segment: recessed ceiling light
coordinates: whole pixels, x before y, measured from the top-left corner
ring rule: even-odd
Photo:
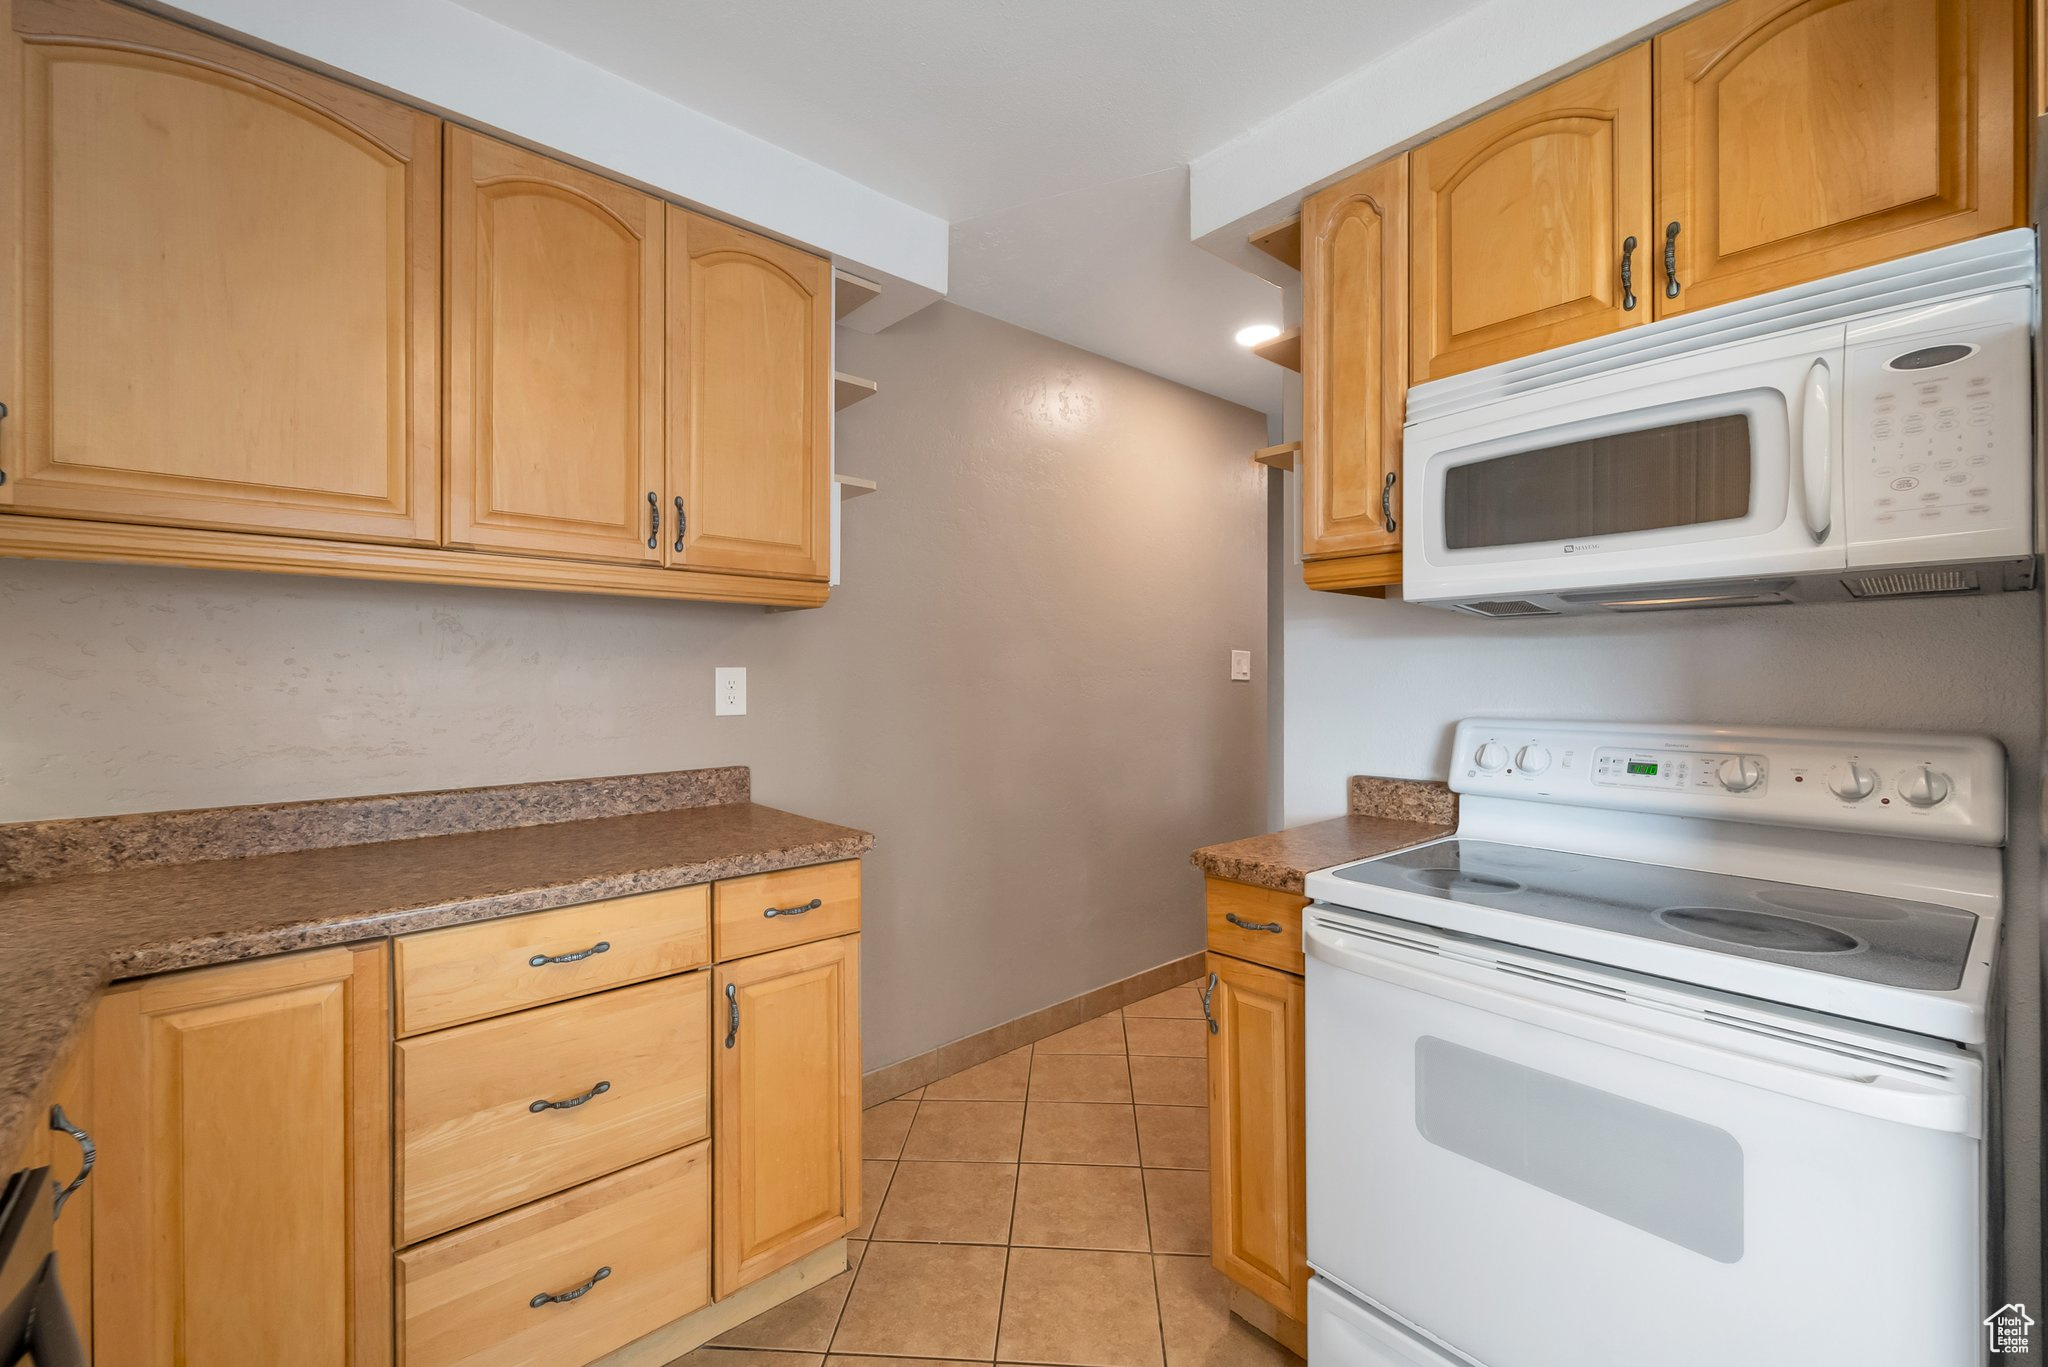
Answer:
[[[1268,323],[1258,323],[1241,328],[1235,335],[1235,340],[1241,347],[1254,347],[1278,337],[1282,331],[1278,326]]]

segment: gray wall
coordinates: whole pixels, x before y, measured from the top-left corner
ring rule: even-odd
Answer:
[[[838,418],[839,469],[881,482],[844,511],[844,583],[824,609],[809,612],[124,567],[0,563],[0,820],[219,805],[738,763],[752,765],[757,800],[875,831],[868,873],[864,1027],[867,1067],[880,1066],[1200,948],[1203,931],[1191,847],[1264,828],[1265,491],[1247,456],[1265,437],[1264,417],[945,303],[875,337],[840,330],[841,368],[878,380],[881,393]],[[712,717],[712,667],[748,667],[749,716]],[[1228,682],[1228,649],[1255,651],[1255,683]]]
[[[2032,593],[1979,599],[1712,610],[1541,621],[1489,622],[1444,610],[1309,591],[1291,554],[1284,554],[1281,638],[1284,661],[1282,807],[1290,824],[1341,812],[1349,773],[1445,778],[1452,726],[1465,716],[1513,716],[1969,731],[2002,741],[2014,778],[2004,947],[2004,1271],[1989,1303],[2040,1301],[2041,1239],[2039,1220],[2041,1002],[2037,850],[2043,697],[2041,606]]]

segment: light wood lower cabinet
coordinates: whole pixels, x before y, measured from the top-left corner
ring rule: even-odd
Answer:
[[[1305,1319],[1308,1272],[1306,1260],[1303,978],[1211,952],[1207,964],[1211,982],[1208,1011],[1217,1029],[1209,1037],[1209,1089],[1211,1142],[1212,1262],[1229,1278],[1296,1321]]]
[[[715,1021],[716,1289],[720,1298],[849,1233],[859,1210],[860,1069],[857,937],[845,936],[739,960],[716,969]]]
[[[94,1034],[99,1161],[94,1176],[94,1317],[97,1360],[109,1367],[387,1367],[392,1351],[389,1166],[387,952],[381,943],[359,949],[326,949],[142,980],[111,988],[99,1007]]]
[[[587,1363],[705,1305],[711,1300],[710,1145],[701,1142],[405,1251],[398,1258],[400,1367],[543,1367]]]

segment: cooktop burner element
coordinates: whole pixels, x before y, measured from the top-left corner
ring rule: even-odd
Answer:
[[[1400,853],[1331,870],[1336,878],[1418,899],[1446,901],[1923,992],[1953,990],[1960,985],[1978,918],[1968,911],[1933,904],[1453,836]],[[1386,915],[1428,921],[1389,901],[1372,907]]]
[[[1849,934],[1827,926],[1768,913],[1730,907],[1674,907],[1657,910],[1655,920],[1703,938],[1791,953],[1828,954],[1849,952],[1861,948],[1861,942]]]

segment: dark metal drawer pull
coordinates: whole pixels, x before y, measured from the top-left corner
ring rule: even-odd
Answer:
[[[740,1012],[737,1000],[737,985],[729,983],[724,990],[728,1005],[728,1032],[723,1046],[728,1049],[734,1048],[740,1023]]]
[[[76,1176],[66,1185],[52,1184],[56,1191],[53,1204],[53,1215],[60,1214],[67,1201],[86,1181],[93,1170],[96,1160],[96,1147],[89,1134],[72,1123],[61,1105],[52,1105],[48,1124],[51,1129],[68,1135],[79,1144],[82,1152],[82,1164]]]
[[[799,916],[820,908],[823,904],[821,898],[814,898],[807,903],[800,906],[784,908],[770,907],[765,909],[763,914],[765,918]]]
[[[611,1088],[609,1081],[601,1081],[584,1093],[561,1101],[536,1100],[529,1105],[529,1111],[536,1114],[551,1110],[564,1110],[579,1107],[597,1096],[607,1093]]]
[[[531,1308],[539,1308],[549,1304],[556,1304],[572,1302],[587,1294],[597,1283],[609,1277],[613,1270],[608,1266],[602,1266],[584,1283],[566,1292],[552,1294],[539,1292],[528,1301]]]
[[[1209,975],[1207,984],[1202,991],[1201,998],[1204,1018],[1207,1023],[1209,1033],[1213,1035],[1219,1033],[1219,1027],[1212,1014],[1211,1003],[1212,995],[1218,983],[1218,975],[1212,971]]]
[[[1226,920],[1231,924],[1249,931],[1279,934],[1284,931],[1284,926],[1278,922],[1260,923],[1243,920],[1234,913],[1226,913]]]
[[[572,963],[609,951],[611,947],[607,941],[601,941],[582,951],[553,956],[536,954],[529,959],[529,966],[536,967]]]

